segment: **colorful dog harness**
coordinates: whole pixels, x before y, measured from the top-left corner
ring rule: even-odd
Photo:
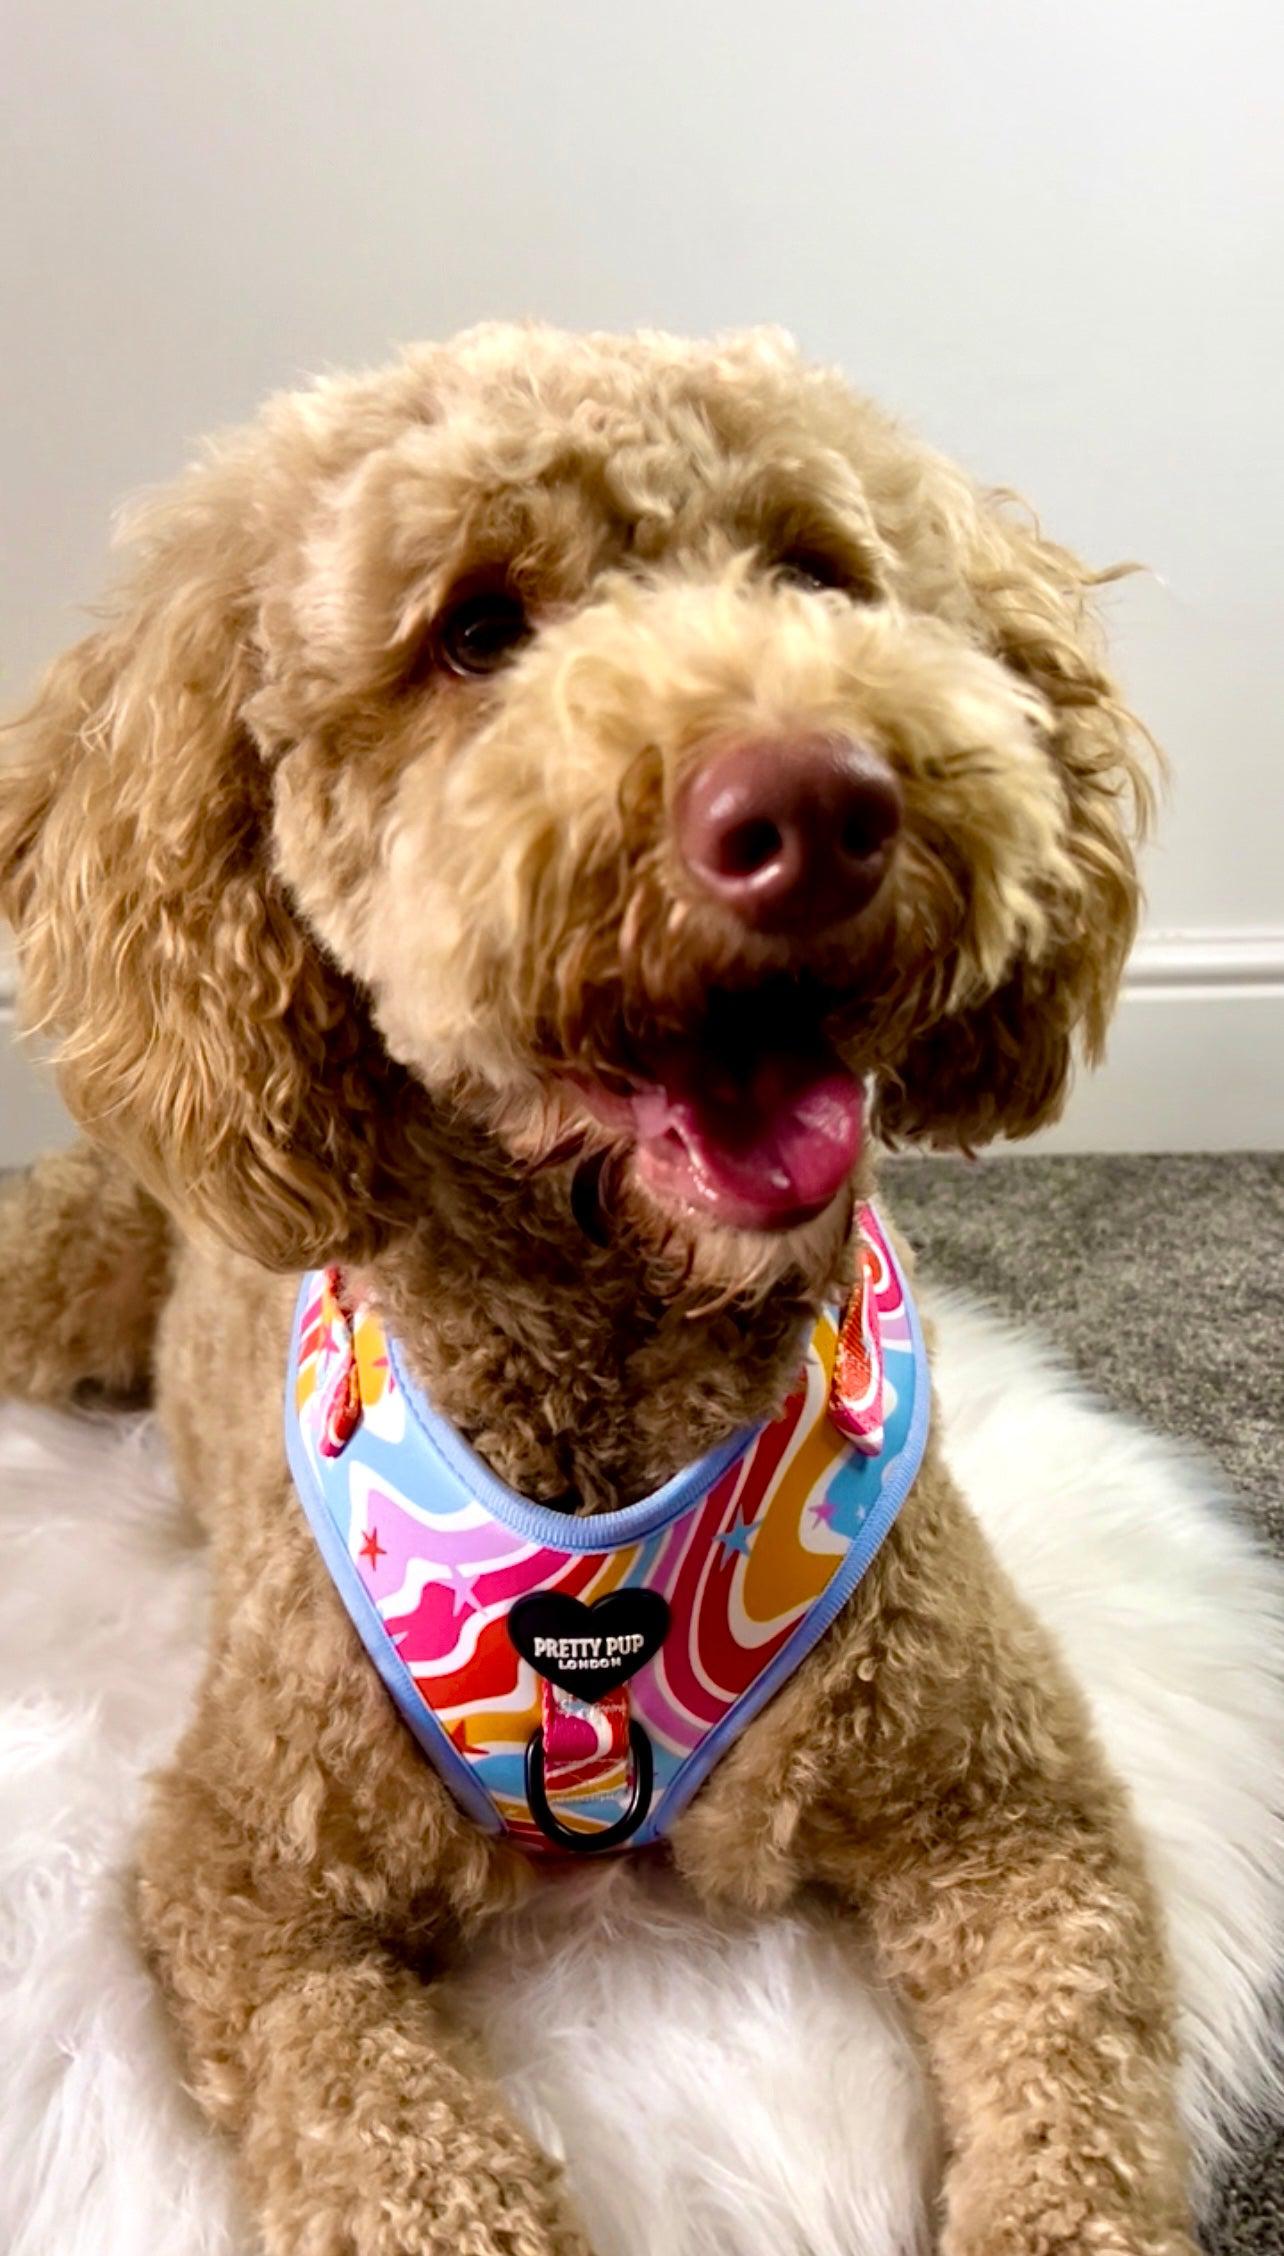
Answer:
[[[535,1851],[598,1851],[658,1839],[721,1755],[819,1639],[867,1569],[909,1489],[924,1453],[930,1393],[918,1315],[872,1209],[863,1209],[856,1290],[844,1320],[826,1310],[811,1333],[799,1382],[777,1418],[733,1436],[642,1501],[601,1517],[576,1518],[529,1502],[500,1482],[416,1387],[370,1305],[348,1306],[338,1271],[309,1273],[299,1292],[286,1393],[286,1446],[300,1498],[337,1589],[400,1714],[463,1808],[481,1825]]]

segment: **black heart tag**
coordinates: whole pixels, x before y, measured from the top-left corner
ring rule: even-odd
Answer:
[[[589,1605],[572,1596],[554,1592],[536,1593],[516,1601],[508,1616],[508,1632],[515,1649],[545,1679],[574,1696],[593,1702],[629,1679],[661,1648],[670,1623],[670,1606],[660,1594],[644,1589],[620,1588]]]

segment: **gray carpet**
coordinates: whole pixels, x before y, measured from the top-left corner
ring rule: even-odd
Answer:
[[[888,1203],[930,1277],[973,1291],[1055,1343],[1099,1396],[1162,1432],[1194,1443],[1220,1463],[1262,1534],[1284,1552],[1284,1438],[1280,1413],[1284,1336],[1284,1156],[1008,1159],[976,1164],[900,1159],[888,1167]],[[1210,2256],[1284,2256],[1284,2126],[1255,2138],[1226,2182],[1205,2239]]]

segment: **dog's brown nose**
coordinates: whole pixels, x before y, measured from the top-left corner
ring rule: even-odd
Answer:
[[[888,764],[873,749],[841,737],[759,739],[732,745],[708,757],[679,798],[676,821],[678,849],[705,891],[755,930],[777,932],[832,925],[857,914],[873,900],[886,875],[902,814],[901,788]]]

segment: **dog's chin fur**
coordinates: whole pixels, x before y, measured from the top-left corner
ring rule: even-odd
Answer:
[[[603,1243],[624,1232],[636,1243],[642,1263],[662,1288],[685,1301],[684,1313],[695,1321],[735,1304],[747,1312],[785,1281],[813,1305],[844,1292],[849,1284],[851,1227],[855,1207],[870,1174],[863,1154],[847,1183],[820,1212],[800,1223],[779,1229],[754,1230],[722,1223],[710,1213],[663,1197],[640,1177],[633,1143],[604,1129],[566,1090],[531,1075],[525,1085],[484,1102],[472,1093],[479,1130],[511,1154],[516,1179],[551,1169],[565,1170],[569,1179],[567,1207],[589,1240]]]
[[[803,1296],[816,1303],[845,1292],[850,1282],[850,1241],[855,1194],[851,1184],[811,1219],[782,1230],[752,1230],[724,1225],[699,1212],[665,1204],[631,1173],[626,1199],[640,1229],[653,1237],[659,1257],[670,1261],[684,1288],[693,1296],[688,1314],[694,1321],[736,1304],[749,1311],[786,1280],[793,1281]]]

